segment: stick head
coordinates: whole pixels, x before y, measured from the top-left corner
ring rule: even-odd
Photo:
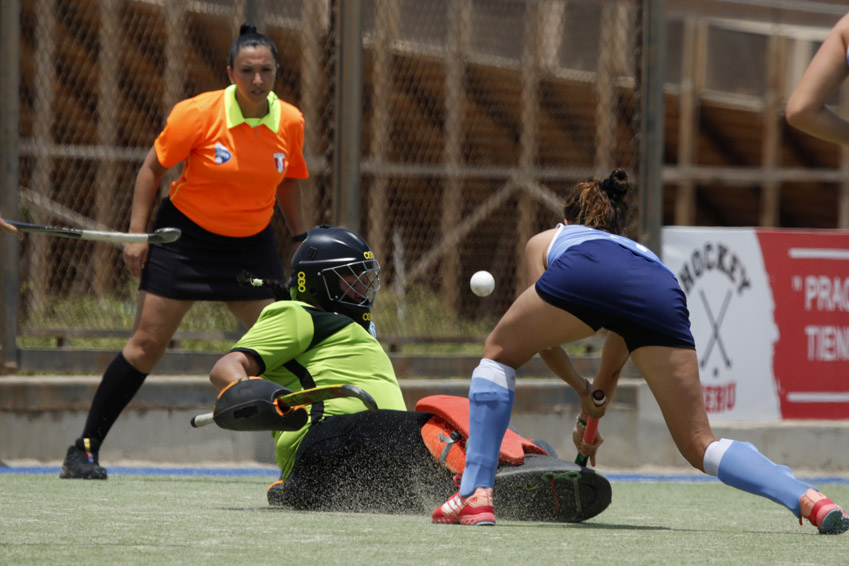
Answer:
[[[357,398],[364,404],[368,411],[375,412],[378,410],[378,406],[374,398],[367,392],[361,388],[350,384],[344,384],[342,387],[348,396]]]
[[[149,243],[170,243],[179,239],[181,235],[181,231],[177,228],[167,227],[158,229],[153,233],[149,239]]]

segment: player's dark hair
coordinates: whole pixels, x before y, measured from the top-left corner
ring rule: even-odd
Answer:
[[[258,32],[256,27],[250,23],[243,23],[240,28],[239,36],[232,43],[229,50],[228,64],[232,68],[236,57],[242,48],[249,47],[256,47],[265,46],[269,48],[274,59],[275,65],[279,65],[277,46],[266,36]]]
[[[563,208],[564,219],[571,224],[579,224],[615,234],[622,234],[626,226],[629,210],[628,196],[633,187],[633,183],[629,179],[625,169],[617,168],[604,180],[595,177],[591,177],[576,184],[568,190]]]

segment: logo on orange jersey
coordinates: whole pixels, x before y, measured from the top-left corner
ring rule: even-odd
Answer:
[[[229,150],[219,142],[217,142],[214,147],[214,160],[216,164],[221,164],[225,163],[230,160],[232,156]]]
[[[279,152],[273,154],[274,161],[277,169],[278,173],[283,173],[285,164],[285,154]]]

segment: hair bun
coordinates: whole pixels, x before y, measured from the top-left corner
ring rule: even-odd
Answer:
[[[239,35],[254,34],[254,35],[258,34],[256,26],[250,23],[243,23],[240,27]]]
[[[619,168],[612,171],[609,177],[602,181],[601,186],[602,190],[606,193],[611,200],[619,200],[623,199],[629,188],[630,184],[627,173],[624,169]]]

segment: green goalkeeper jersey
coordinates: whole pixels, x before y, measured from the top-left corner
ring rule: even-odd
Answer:
[[[264,309],[256,323],[234,346],[232,351],[241,351],[253,356],[262,367],[261,376],[293,391],[334,384],[351,384],[362,388],[374,397],[380,409],[407,410],[391,363],[379,342],[360,325],[347,316],[323,311],[300,301],[276,301]],[[298,446],[312,424],[328,416],[354,413],[366,410],[361,401],[353,398],[339,398],[309,405],[310,421],[298,431],[276,431],[272,433],[276,443],[275,457],[285,479],[291,471]]]

